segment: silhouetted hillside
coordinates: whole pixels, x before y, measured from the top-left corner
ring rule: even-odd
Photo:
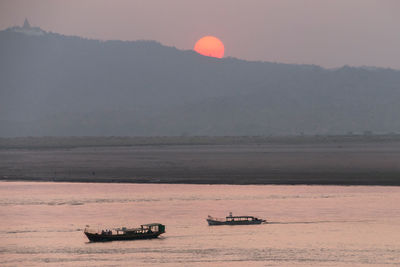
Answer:
[[[0,136],[20,136],[121,135],[125,136],[140,135],[237,135],[338,134],[350,132],[358,133],[366,131],[383,133],[400,131],[400,71],[385,69],[344,67],[336,70],[330,70],[308,65],[293,65],[262,62],[251,62],[228,58],[220,60],[201,56],[191,51],[183,51],[151,41],[138,41],[134,42],[90,40],[50,33],[38,35],[29,35],[11,30],[0,31]]]

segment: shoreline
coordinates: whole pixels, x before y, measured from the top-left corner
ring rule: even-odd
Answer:
[[[360,179],[358,174],[356,179],[352,179],[347,176],[336,179],[331,177],[326,179],[316,179],[299,178],[285,179],[279,176],[269,180],[267,179],[242,179],[237,177],[234,179],[224,179],[210,178],[202,179],[176,178],[172,179],[164,178],[159,179],[153,178],[103,178],[99,179],[83,178],[77,178],[73,179],[65,178],[59,178],[55,179],[49,178],[26,177],[4,178],[0,178],[0,181],[7,182],[43,182],[66,183],[97,183],[124,184],[177,184],[200,185],[315,185],[320,186],[324,185],[329,186],[400,186],[400,173],[390,174],[391,178],[382,179],[382,176],[387,177],[387,174],[383,173],[377,177],[370,177],[367,179]]]
[[[332,182],[322,183],[317,182],[313,183],[304,183],[302,182],[294,183],[287,182],[271,183],[221,183],[215,182],[215,183],[196,181],[190,182],[186,181],[178,182],[171,182],[135,181],[137,180],[132,181],[125,179],[99,180],[67,180],[62,179],[58,180],[37,179],[35,178],[31,179],[27,178],[18,178],[16,179],[0,179],[0,182],[21,182],[44,183],[72,183],[95,184],[143,184],[166,185],[225,185],[246,186],[265,185],[288,186],[373,186],[392,187],[396,187],[400,186],[400,183],[373,183],[375,182],[367,183],[336,183]]]

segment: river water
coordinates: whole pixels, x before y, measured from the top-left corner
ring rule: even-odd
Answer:
[[[31,182],[0,182],[0,266],[7,266],[294,266],[400,266],[400,187],[352,186],[337,186],[201,185],[131,184],[110,184]],[[132,227],[151,222],[159,222],[166,225],[166,232],[159,239],[98,243],[89,243],[81,230],[88,224],[95,228]],[[205,219],[208,215],[223,217],[231,211],[235,215],[252,215],[267,219],[270,224],[242,226],[208,226]]]

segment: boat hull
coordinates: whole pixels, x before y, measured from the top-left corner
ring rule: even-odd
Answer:
[[[244,221],[219,221],[217,220],[207,219],[207,221],[210,226],[221,225],[251,225],[265,223],[265,221],[264,220],[260,220]]]
[[[157,238],[161,233],[152,233],[132,234],[111,235],[108,235],[92,233],[85,232],[85,234],[90,241],[93,242],[99,242],[118,241],[133,240],[146,239],[150,239]]]

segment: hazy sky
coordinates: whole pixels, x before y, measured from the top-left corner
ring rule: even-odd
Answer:
[[[345,65],[361,66],[362,65],[388,67],[400,69],[400,0],[196,0],[108,0],[35,0],[0,0],[0,29],[22,24],[26,16],[33,26],[38,26],[47,31],[99,39],[116,39],[127,40],[150,39],[181,49],[192,49],[197,39],[205,35],[215,35],[225,43],[225,55],[244,59],[296,63],[316,64],[328,67],[337,67]]]

